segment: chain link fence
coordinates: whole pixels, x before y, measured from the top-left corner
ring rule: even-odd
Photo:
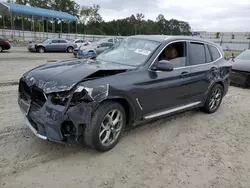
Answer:
[[[56,33],[36,32],[27,31],[15,30],[11,31],[13,30],[0,29],[0,37],[3,38],[7,39],[11,42],[16,43],[14,44],[21,43],[27,43],[32,41],[35,42],[41,42],[49,38],[62,38],[70,40],[81,39],[85,39],[91,42],[93,42],[101,39],[107,37],[115,37],[124,38],[121,36],[117,36],[97,35],[92,35],[61,33]],[[212,41],[218,44],[222,47],[224,51],[229,52],[241,52],[247,49],[250,49],[250,40],[248,39],[240,39],[242,40],[235,39],[223,39],[225,40],[219,39],[206,39]]]

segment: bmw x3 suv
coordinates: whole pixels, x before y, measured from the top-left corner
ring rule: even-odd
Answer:
[[[196,108],[201,108],[207,113],[214,113],[219,107],[228,90],[230,82],[229,77],[232,67],[229,61],[225,61],[223,50],[216,44],[199,38],[183,36],[143,35],[130,36],[93,59],[76,59],[64,61],[54,64],[45,64],[28,71],[20,78],[19,87],[18,103],[25,116],[26,124],[36,136],[42,139],[62,143],[72,141],[78,141],[101,152],[111,150],[118,142],[125,128],[129,128],[141,122],[153,119],[160,118],[184,111]]]

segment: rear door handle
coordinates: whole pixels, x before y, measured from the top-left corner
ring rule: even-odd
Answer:
[[[189,72],[188,72],[184,71],[186,72],[182,72],[180,76],[181,78],[188,77],[189,76]]]

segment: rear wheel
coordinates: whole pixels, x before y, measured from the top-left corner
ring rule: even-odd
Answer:
[[[67,52],[72,53],[73,53],[73,47],[68,47],[67,50]]]
[[[208,97],[207,99],[204,106],[204,111],[207,113],[212,113],[216,112],[220,105],[222,101],[223,95],[223,88],[220,84],[216,84],[210,91],[209,95],[208,93]]]
[[[104,152],[109,150],[113,148],[118,142],[121,136],[124,129],[126,120],[126,116],[124,108],[118,103],[114,102],[106,102],[102,104],[101,104],[94,114],[91,122],[86,128],[84,134],[84,138],[85,144],[99,151]]]
[[[39,47],[38,50],[39,53],[44,53],[45,51],[44,47]]]

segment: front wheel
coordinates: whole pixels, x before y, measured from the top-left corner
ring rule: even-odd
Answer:
[[[210,91],[208,95],[207,99],[204,106],[204,111],[207,113],[212,113],[216,112],[220,105],[222,101],[223,95],[223,88],[220,84],[216,84]]]
[[[113,148],[118,142],[121,136],[125,126],[126,122],[126,116],[124,108],[118,103],[114,102],[106,102],[102,104],[101,104],[94,114],[91,122],[88,126],[87,124],[84,134],[84,140],[85,144],[99,151],[104,152],[109,150]]]
[[[39,47],[38,50],[39,53],[44,53],[45,51],[44,47]]]

